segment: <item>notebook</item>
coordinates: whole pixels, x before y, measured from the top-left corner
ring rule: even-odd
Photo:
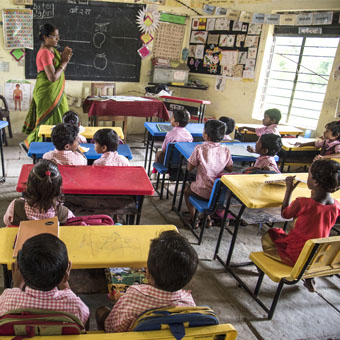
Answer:
[[[21,221],[19,226],[17,235],[13,246],[14,250],[13,253],[13,257],[16,258],[19,250],[21,249],[25,241],[30,238],[39,234],[45,233],[49,233],[58,237],[59,235],[59,222],[57,217],[41,220],[37,220]]]
[[[156,124],[158,129],[159,129],[160,132],[168,132],[172,130],[173,128],[173,126],[166,124]]]

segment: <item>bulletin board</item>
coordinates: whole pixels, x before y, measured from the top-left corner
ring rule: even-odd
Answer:
[[[188,65],[191,73],[209,74],[214,75],[224,76],[237,79],[253,79],[255,70],[259,42],[262,29],[262,24],[252,23],[244,23],[237,21],[230,20],[225,17],[211,18],[192,18],[189,46],[189,52]]]

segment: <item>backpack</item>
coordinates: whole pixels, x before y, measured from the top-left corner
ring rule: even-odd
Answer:
[[[90,215],[88,216],[80,216],[67,219],[67,220],[64,224],[64,225],[69,226],[77,226],[81,225],[81,226],[102,225],[114,225],[114,222],[110,216],[106,215]]]
[[[166,329],[169,328],[176,340],[181,340],[185,335],[185,328],[215,325],[219,324],[219,322],[214,311],[206,306],[190,307],[192,306],[186,306],[184,307],[167,307],[147,310],[139,316],[133,324],[131,328],[132,331],[146,331]]]
[[[18,309],[10,311],[0,317],[0,335],[16,335],[12,340],[20,340],[22,339],[40,335],[72,335],[85,333],[85,329],[83,323],[74,315],[70,313],[58,311],[38,309],[28,308],[30,309]]]

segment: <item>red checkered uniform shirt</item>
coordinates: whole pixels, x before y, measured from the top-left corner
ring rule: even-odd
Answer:
[[[119,155],[117,151],[113,152],[106,152],[102,154],[101,158],[100,158],[95,161],[94,161],[93,165],[98,166],[129,166],[129,162],[127,158],[121,155]]]
[[[264,155],[258,157],[254,165],[254,167],[261,168],[259,169],[270,168],[268,169],[277,172],[275,173],[280,173],[280,171],[277,166],[277,164],[274,158],[274,156],[270,156]]]
[[[79,297],[78,297],[69,289],[60,290],[56,287],[49,291],[44,291],[34,290],[28,287],[27,286],[23,292],[20,288],[5,289],[0,298],[0,316],[9,311],[22,308],[28,308],[43,309],[73,313],[76,316],[85,324],[89,316],[89,309]]]
[[[146,284],[140,285],[132,285],[121,298],[120,297],[105,321],[105,332],[126,332],[141,313],[153,308],[157,308],[175,306],[195,306],[195,303],[191,295],[191,291],[185,290],[181,290],[174,292],[169,292],[161,290]]]
[[[83,136],[80,134],[79,133],[77,137],[78,143],[87,143],[87,139]]]
[[[85,156],[82,153],[78,152],[74,152],[70,150],[59,150],[55,149],[44,154],[42,158],[50,160],[59,165],[87,165],[87,160]]]
[[[26,215],[29,220],[37,220],[51,218],[55,216],[56,216],[56,212],[54,208],[52,207],[46,212],[41,213],[38,208],[31,207],[25,200],[25,204],[24,206]],[[15,200],[13,200],[9,205],[5,214],[3,218],[5,225],[7,226],[12,224],[14,215],[14,208]],[[68,219],[74,217],[75,217],[72,211],[68,210]]]

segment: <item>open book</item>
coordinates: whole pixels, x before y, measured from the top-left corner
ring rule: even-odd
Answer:
[[[173,128],[173,126],[166,124],[156,124],[159,131],[162,132],[168,132],[172,130]]]
[[[49,233],[58,237],[59,235],[59,222],[57,217],[41,220],[37,220],[21,221],[19,226],[17,235],[13,246],[14,250],[13,253],[13,257],[16,258],[24,243],[28,239],[39,234]]]

